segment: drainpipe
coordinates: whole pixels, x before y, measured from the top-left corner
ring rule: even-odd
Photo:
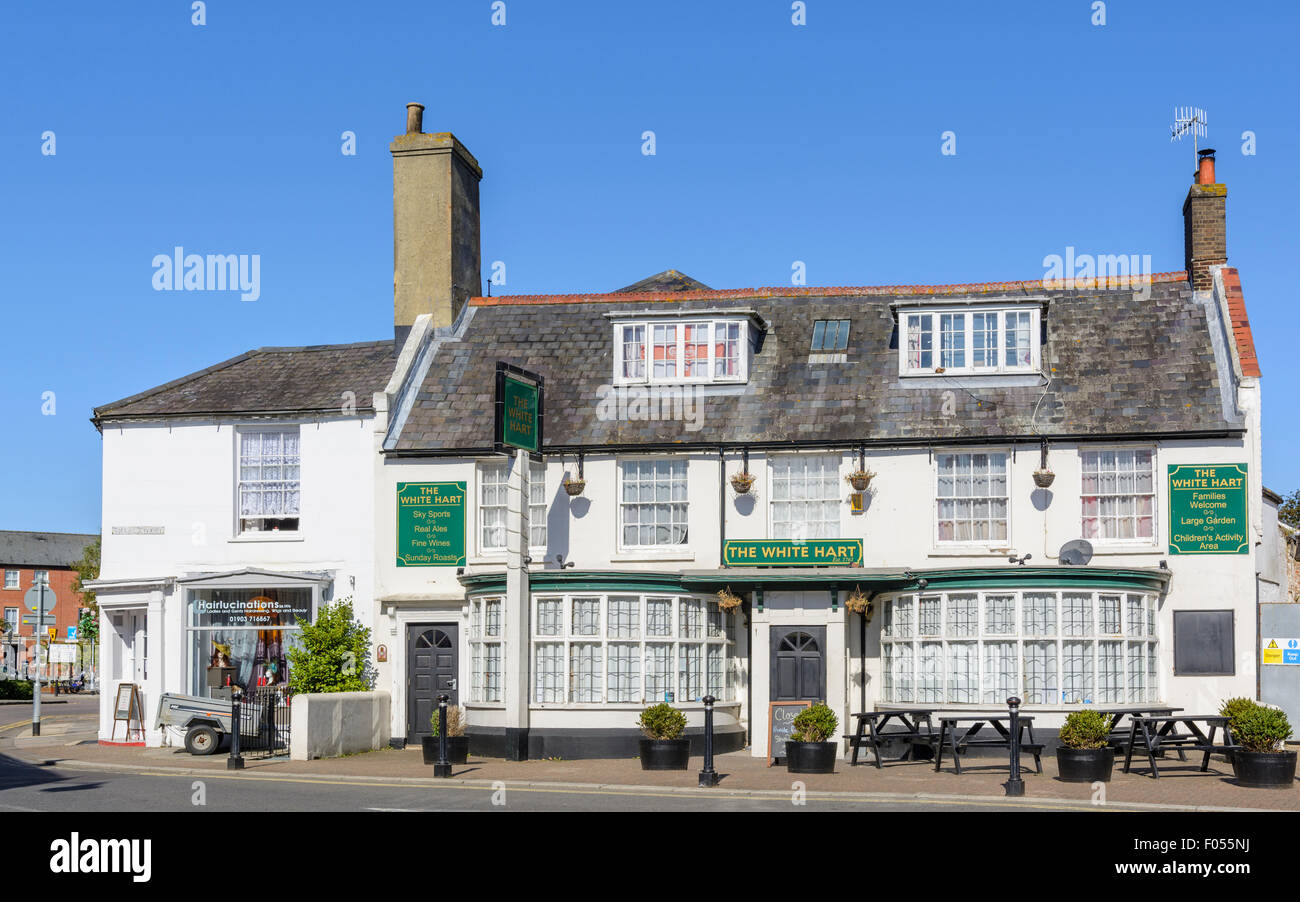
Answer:
[[[725,520],[725,488],[726,484],[725,465],[725,450],[720,445],[719,453],[719,569],[725,565],[725,539],[726,535]]]

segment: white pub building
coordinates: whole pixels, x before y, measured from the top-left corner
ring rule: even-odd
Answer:
[[[639,710],[666,699],[684,711],[698,736],[705,695],[716,697],[717,748],[765,755],[771,701],[823,700],[840,715],[890,706],[991,711],[1014,695],[1048,728],[1079,706],[1160,703],[1211,713],[1226,696],[1256,696],[1256,547],[1261,540],[1259,374],[1237,272],[1225,265],[1225,187],[1215,181],[1213,152],[1205,153],[1184,202],[1185,270],[1139,278],[842,288],[712,289],[672,270],[610,294],[482,297],[477,162],[451,134],[422,134],[420,106],[409,108],[407,133],[394,139],[395,343],[263,350],[96,411],[105,458],[103,575],[100,581],[105,677],[142,684],[150,718],[159,691],[206,692],[203,672],[217,645],[228,646],[241,681],[264,679],[272,658],[322,600],[349,596],[373,630],[378,690],[391,693],[392,736],[417,742],[441,693],[466,708],[473,752],[515,758],[634,755]],[[499,363],[542,379],[539,455],[498,451],[494,427]],[[235,625],[208,602],[276,598],[282,623]],[[262,380],[226,372],[275,354]],[[106,700],[101,738],[114,727]]]

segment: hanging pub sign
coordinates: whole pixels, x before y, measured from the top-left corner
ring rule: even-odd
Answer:
[[[1247,464],[1190,465],[1168,466],[1169,498],[1169,554],[1244,554],[1249,552],[1247,513]]]
[[[443,482],[439,483],[397,483],[396,566],[464,566],[466,559],[466,482]]]
[[[510,448],[522,449],[536,455],[540,454],[543,440],[544,408],[544,382],[541,376],[503,362],[497,362],[496,369],[494,415],[494,451],[503,452]]]
[[[730,567],[798,567],[821,566],[860,566],[863,558],[863,539],[819,539],[802,541],[786,540],[727,540],[724,544],[724,565]]]

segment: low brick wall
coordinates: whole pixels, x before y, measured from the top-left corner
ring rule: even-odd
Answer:
[[[338,757],[347,754],[384,748],[389,745],[391,696],[386,692],[345,692],[297,695],[292,698],[290,756],[292,760]]]

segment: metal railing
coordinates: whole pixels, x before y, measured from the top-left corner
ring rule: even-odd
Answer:
[[[290,744],[290,712],[288,696],[277,687],[255,687],[242,694],[240,708],[240,749],[245,757],[265,758],[288,756]]]

